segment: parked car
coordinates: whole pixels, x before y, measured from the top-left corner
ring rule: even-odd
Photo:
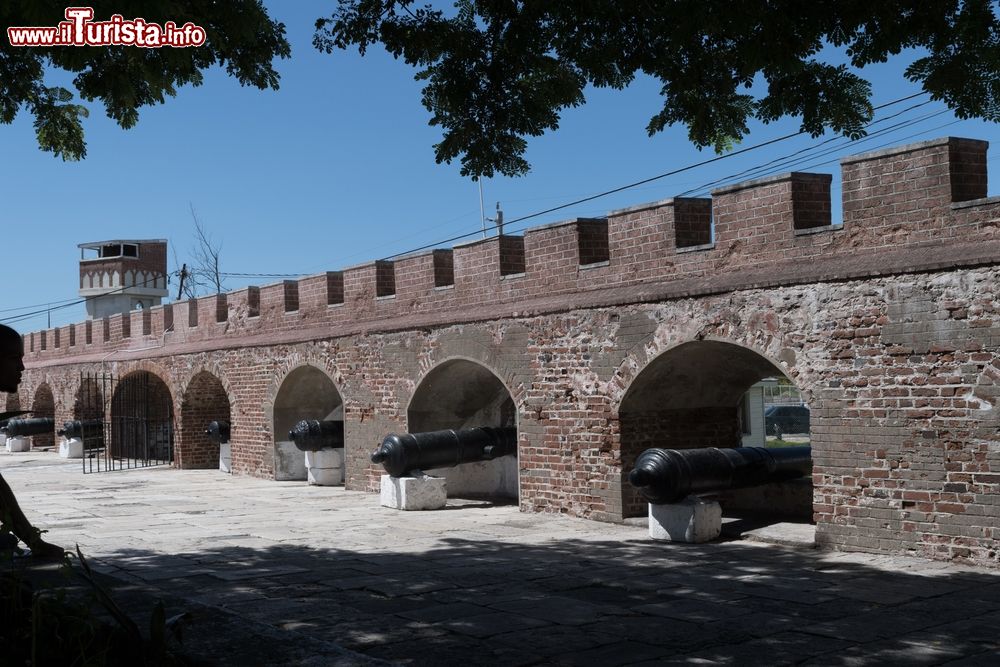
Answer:
[[[805,405],[771,405],[764,409],[765,427],[765,432],[780,439],[783,434],[804,434],[809,432],[810,424],[810,411]]]

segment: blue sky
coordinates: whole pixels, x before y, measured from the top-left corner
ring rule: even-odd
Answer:
[[[265,2],[272,16],[286,24],[293,58],[276,63],[282,79],[278,92],[244,88],[219,69],[207,73],[203,87],[182,89],[163,106],[142,110],[138,126],[124,132],[95,104],[86,123],[88,158],[78,163],[64,162],[38,150],[30,118],[22,113],[13,125],[0,125],[0,220],[8,238],[0,271],[6,290],[0,320],[24,312],[11,309],[73,299],[77,293],[79,243],[115,238],[168,238],[179,262],[191,258],[192,205],[205,227],[222,246],[223,270],[235,273],[307,274],[336,269],[403,251],[481,228],[477,184],[459,176],[458,165],[436,165],[431,146],[441,138],[420,102],[420,88],[410,68],[374,48],[363,58],[349,52],[319,53],[310,45],[315,19],[332,12],[333,0],[300,0],[293,3]],[[715,157],[690,145],[681,126],[649,138],[643,129],[660,104],[656,82],[640,79],[626,91],[590,90],[587,105],[564,112],[560,130],[530,141],[527,157],[533,168],[528,177],[483,181],[487,216],[499,200],[509,220]],[[795,165],[795,169],[834,160],[807,170],[834,173],[835,203],[839,193],[835,158],[884,146],[949,135],[990,140],[990,194],[1000,194],[1000,128],[994,124],[957,120],[949,113],[917,120],[944,107],[934,102],[876,126],[872,130],[911,120],[915,123],[852,147],[842,138],[825,145],[833,153]],[[803,136],[532,220],[531,225],[582,216],[601,215],[615,208],[666,198],[820,143]],[[863,71],[874,85],[876,105],[919,91],[901,77],[910,55]],[[798,130],[796,119],[754,127],[741,148]],[[84,319],[82,305],[51,312],[53,326]],[[228,278],[227,288],[274,282],[275,278]],[[24,332],[46,327],[46,315],[14,324]],[[926,100],[922,98],[884,110],[878,119]]]

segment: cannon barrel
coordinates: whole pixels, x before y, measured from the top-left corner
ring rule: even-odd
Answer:
[[[300,451],[317,451],[329,448],[344,448],[344,422],[338,421],[300,420],[289,432],[289,438]]]
[[[388,474],[395,477],[403,476],[411,471],[450,467],[470,462],[491,460],[503,456],[516,454],[517,444],[517,428],[499,428],[481,427],[461,430],[446,430],[420,433],[392,434],[386,436],[370,458],[373,463],[381,463]]]
[[[229,442],[231,430],[230,422],[223,420],[214,420],[209,422],[206,430],[206,434],[212,443],[217,444],[225,444]]]
[[[104,431],[104,422],[100,419],[89,419],[85,420],[72,420],[64,422],[63,427],[55,432],[59,435],[68,438],[94,438],[103,437]]]
[[[629,476],[629,480],[651,504],[664,504],[676,502],[689,495],[754,486],[793,479],[811,474],[812,463],[810,446],[780,448],[745,447],[737,448],[705,448],[682,450],[651,448],[640,454]]]
[[[53,418],[32,418],[28,419],[12,419],[8,421],[5,430],[8,437],[31,436],[54,432],[55,428],[55,423]]]

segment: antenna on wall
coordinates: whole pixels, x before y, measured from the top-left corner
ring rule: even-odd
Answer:
[[[486,238],[486,222],[491,222],[496,229],[498,237],[503,235],[503,213],[499,200],[496,204],[496,217],[492,218],[483,217],[483,230],[484,238]]]
[[[499,200],[496,204],[496,217],[492,220],[495,224],[497,231],[498,236],[503,236],[503,213]]]

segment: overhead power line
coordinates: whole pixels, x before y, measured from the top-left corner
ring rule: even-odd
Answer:
[[[35,304],[4,309],[0,309],[0,313],[11,312],[22,310],[52,306],[57,306],[65,304],[72,305],[68,302],[76,300],[70,299],[62,300]]]
[[[837,136],[726,177],[686,191],[678,196],[687,196],[747,175],[761,175],[770,168],[777,171],[786,171],[788,166],[797,164],[839,151],[846,147],[856,145],[913,125],[948,112],[944,109],[915,119],[906,120],[878,130],[859,139],[847,141],[823,152],[816,152],[823,146],[845,138]],[[777,144],[805,134],[804,130],[781,136],[721,155],[693,163],[647,178],[512,219],[505,222],[505,228],[511,231],[522,231],[524,227],[512,229],[513,225],[647,184],[701,167]],[[472,231],[383,257],[387,260],[469,238],[481,234],[483,229]],[[0,320],[5,323],[23,321],[39,315],[84,303],[96,296],[60,303],[55,306],[13,316]],[[219,272],[221,276],[259,278],[298,278],[305,274],[291,273]],[[903,115],[933,102],[927,100],[880,119],[871,121],[864,128],[872,127]],[[872,107],[877,111],[926,95],[926,92],[919,92]],[[0,311],[10,312],[37,306],[24,306]],[[836,161],[836,159],[804,167],[809,168]],[[932,129],[937,129],[959,122],[954,121]],[[124,287],[106,294],[118,293],[128,288]],[[896,142],[901,138],[895,138],[886,145]],[[926,129],[913,137],[931,131]],[[178,275],[176,271],[168,275]]]
[[[263,273],[246,273],[224,272],[219,272],[219,276],[234,277],[252,277],[275,278],[294,278],[302,276],[303,274]]]
[[[97,295],[89,296],[53,307],[47,308],[2,319],[0,321],[5,324],[9,324],[27,320],[40,315],[85,303],[94,299],[105,296],[124,292],[127,289],[143,286],[156,281],[159,277],[153,277],[139,283],[122,287]],[[177,271],[167,274],[167,276],[172,276],[177,275]]]
[[[804,130],[782,136],[722,155],[694,163],[647,178],[566,203],[513,219],[505,222],[505,226],[509,226],[613,194],[665,178],[692,170],[696,168],[734,157],[805,134]],[[455,236],[388,256],[382,259],[389,260],[412,253],[465,239],[480,234],[481,230]],[[889,107],[928,94],[924,92],[919,92],[872,107],[876,110]]]
[[[678,196],[683,197],[706,192],[715,187],[740,180],[756,178],[797,168],[814,158],[841,152],[846,148],[861,145],[891,133],[920,123],[949,112],[947,108],[882,128],[859,139],[848,140],[824,150],[819,150],[823,145],[842,139],[842,136],[828,139],[814,146],[777,158],[765,164],[756,166],[685,191]],[[892,142],[903,140],[897,137]]]

